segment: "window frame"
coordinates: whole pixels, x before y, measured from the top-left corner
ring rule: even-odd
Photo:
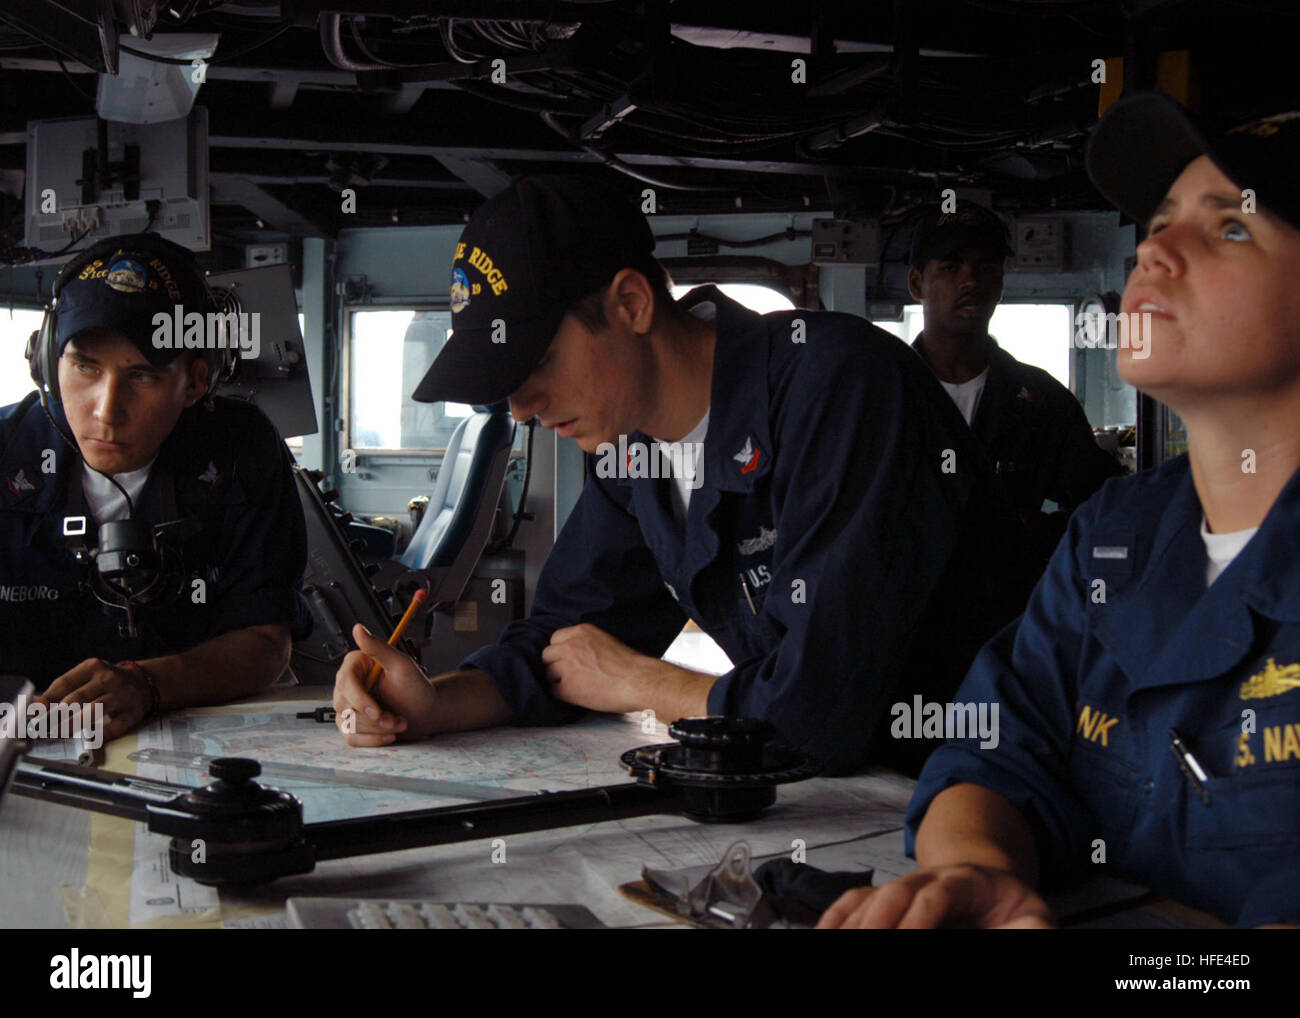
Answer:
[[[19,298],[11,292],[10,297],[0,309],[0,314],[5,314],[9,311],[29,311],[36,312],[42,315],[41,321],[44,321],[43,315],[48,309],[48,305],[40,302],[33,302],[28,298]],[[31,386],[29,392],[36,390],[36,384],[29,374],[24,376]],[[25,398],[26,393],[20,399]],[[40,327],[38,323],[38,332]]]
[[[1074,326],[1075,316],[1082,301],[1078,299],[1051,298],[1037,295],[1008,298],[1004,297],[998,301],[998,306],[1028,305],[1033,306],[1055,305],[1069,309],[1069,331],[1067,336],[1069,351],[1067,366],[1069,375],[1068,382],[1063,384],[1078,399],[1075,387],[1077,380],[1077,366],[1075,361]],[[908,308],[915,307],[919,308],[923,305],[909,295],[903,302],[905,316]],[[877,324],[876,320],[866,319],[873,325]]]
[[[372,303],[345,304],[342,308],[342,362],[340,366],[341,394],[339,411],[343,424],[340,434],[343,449],[353,451],[358,459],[370,457],[388,459],[407,457],[429,458],[445,456],[447,447],[359,448],[352,442],[352,388],[351,367],[353,340],[353,314],[360,312],[389,311],[444,311],[450,314],[451,310],[448,301],[403,301],[390,304]]]

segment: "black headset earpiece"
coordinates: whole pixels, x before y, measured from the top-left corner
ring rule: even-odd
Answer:
[[[67,279],[91,261],[103,244],[99,244],[71,259],[60,269],[52,286],[50,299],[45,308],[40,328],[29,337],[26,353],[32,380],[36,384],[42,406],[48,408],[49,401],[59,401],[57,361],[58,353],[56,341],[57,325],[57,314],[55,307],[58,295]]]
[[[211,350],[207,361],[209,365],[208,387],[203,400],[211,407],[211,400],[219,387],[233,377],[238,365],[238,350],[236,346],[227,346],[226,348]],[[239,314],[240,309],[239,300],[232,289],[208,287],[208,292],[213,304],[213,309],[220,314],[231,313]]]
[[[25,356],[28,362],[30,376],[37,389],[42,406],[47,405],[48,396],[44,383],[44,374],[41,362],[43,345],[47,341],[46,332],[52,311],[47,305],[43,316],[41,326],[30,334],[25,350]]]
[[[50,400],[56,401],[60,399],[57,362],[58,358],[57,344],[55,339],[57,316],[52,306],[46,309],[38,336],[36,364],[40,377],[36,380],[43,404]]]

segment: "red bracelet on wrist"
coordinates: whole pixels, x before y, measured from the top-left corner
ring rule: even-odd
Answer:
[[[153,677],[139,662],[127,660],[118,662],[114,667],[130,671],[144,681],[150,697],[150,706],[141,723],[145,723],[153,719],[159,712],[161,704],[161,694]]]

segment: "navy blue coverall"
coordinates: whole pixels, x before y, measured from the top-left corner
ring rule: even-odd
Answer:
[[[992,465],[996,476],[1029,529],[1033,552],[1044,567],[1064,533],[1071,513],[1096,492],[1107,479],[1124,474],[1117,460],[1098,446],[1085,412],[1071,391],[1042,369],[1019,361],[1006,352],[990,336],[988,348],[988,373],[971,424]],[[919,353],[923,335],[911,344]]]
[[[997,488],[976,439],[924,364],[900,341],[852,315],[798,311],[756,315],[708,287],[687,298],[715,303],[717,338],[701,486],[692,495],[683,533],[673,517],[665,479],[598,477],[589,458],[588,481],[540,575],[531,616],[508,626],[497,644],[477,650],[462,665],[486,670],[521,724],[557,723],[579,713],[551,695],[540,655],[556,628],[591,622],[642,654],[660,656],[690,617],[724,649],[735,667],[715,681],[707,698],[710,713],[762,717],[789,743],[823,760],[828,772],[850,772],[866,763],[873,738],[894,699],[917,692],[940,699],[952,694],[979,646],[1020,610],[1032,585],[1020,522]],[[894,743],[882,757],[914,771],[930,746]],[[638,431],[628,441],[652,442]]]
[[[1045,880],[1053,883],[1098,871],[1132,879],[1242,926],[1300,921],[1300,591],[1294,566],[1300,559],[1300,472],[1291,478],[1255,535],[1208,589],[1200,507],[1185,454],[1137,477],[1113,480],[1078,511],[1023,615],[981,651],[957,697],[958,702],[998,704],[999,736],[997,748],[980,749],[974,740],[953,740],[932,754],[907,813],[907,851],[932,798],[949,785],[968,781],[1001,794],[1029,818]],[[1173,728],[1208,776],[1203,788],[1184,774],[1170,750]]]
[[[285,624],[296,639],[311,632],[310,611],[298,590],[306,561],[306,530],[291,472],[288,452],[271,422],[252,404],[218,397],[211,413],[201,405],[185,411],[161,448],[136,507],[136,517],[156,524],[166,522],[162,484],[170,476],[178,518],[185,520],[181,553],[183,588],[175,599],[139,610],[137,638],[121,635],[125,612],[105,608],[83,585],[91,567],[76,562],[61,524],[69,506],[69,484],[80,485],[83,468],[79,455],[58,434],[34,392],[20,402],[0,409],[0,671],[29,677],[39,690],[84,659],[99,657],[110,661],[142,659],[182,651],[227,632],[256,625]],[[57,402],[50,406],[65,434],[71,434]],[[97,543],[96,521],[88,519],[87,546]]]

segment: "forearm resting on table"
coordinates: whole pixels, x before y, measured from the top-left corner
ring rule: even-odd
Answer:
[[[431,676],[428,681],[437,694],[437,705],[427,729],[421,726],[421,734],[477,729],[509,724],[514,720],[513,712],[486,672],[474,667]],[[652,709],[660,719],[669,720],[707,713],[707,693],[716,677],[655,661],[655,670],[646,685],[643,709]]]
[[[680,718],[708,715],[708,694],[716,680],[716,676],[684,668],[662,660],[648,659],[646,666],[647,672],[643,687],[645,703],[633,710],[652,709],[659,720],[668,724]]]
[[[291,642],[287,627],[279,624],[253,626],[231,631],[180,653],[139,660],[158,686],[161,711],[182,707],[224,703],[258,693],[273,683],[284,671],[289,661]]]
[[[945,789],[932,800],[916,835],[916,859],[922,868],[969,864],[1010,871],[1031,887],[1036,885],[1038,874],[1037,852],[1029,825],[1023,815],[1001,795],[972,783],[961,783]]]
[[[466,668],[430,677],[429,682],[438,695],[438,708],[433,718],[430,733],[470,730],[508,724],[513,721],[513,713],[486,672],[476,668]]]

